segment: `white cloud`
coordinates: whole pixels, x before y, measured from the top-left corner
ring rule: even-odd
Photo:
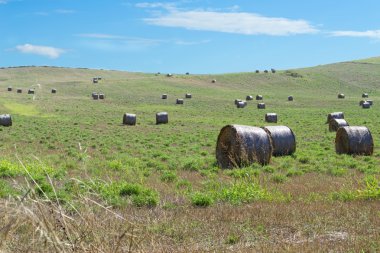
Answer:
[[[176,40],[173,42],[177,45],[181,45],[186,46],[196,45],[205,44],[211,42],[211,40],[207,40],[195,41],[188,41],[180,40]]]
[[[0,4],[4,4],[8,3],[8,0],[0,0]]]
[[[76,12],[75,10],[67,9],[56,9],[55,12],[61,14],[72,14]]]
[[[330,35],[336,37],[362,37],[374,39],[380,39],[380,30],[369,30],[367,31],[336,31],[330,32]]]
[[[87,38],[98,39],[121,39],[125,38],[124,36],[114,35],[109,34],[93,33],[87,33],[83,34],[80,34],[76,36]]]
[[[197,10],[189,11],[183,11],[176,9],[171,9],[165,14],[160,14],[156,17],[143,19],[147,24],[170,27],[179,27],[191,30],[211,31],[249,35],[262,35],[281,36],[297,34],[307,34],[316,33],[319,31],[308,22],[304,20],[295,20],[278,17],[266,17],[254,13],[236,12],[224,12]],[[144,3],[139,6],[156,6],[153,4],[149,5]]]
[[[34,54],[48,57],[52,59],[55,59],[61,56],[61,54],[65,53],[65,50],[58,48],[50,47],[46,46],[42,46],[29,44],[23,44],[25,45],[20,45],[16,46],[16,50],[22,53],[29,54]]]
[[[162,3],[158,2],[154,3],[141,2],[143,3],[139,3],[135,4],[136,7],[141,8],[162,8],[170,10],[175,8],[175,4],[173,3]]]

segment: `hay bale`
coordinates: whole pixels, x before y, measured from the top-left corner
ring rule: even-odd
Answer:
[[[293,101],[294,99],[292,95],[288,96],[288,101]]]
[[[99,99],[99,94],[95,92],[92,92],[92,98],[95,100]]]
[[[51,93],[54,93],[54,95],[57,91],[54,87],[51,91]]]
[[[256,100],[263,100],[263,96],[261,95],[256,95]]]
[[[276,70],[272,68],[271,67],[271,72],[274,73],[276,73]]]
[[[247,104],[247,102],[245,101],[239,101],[236,106],[238,107],[236,108],[244,108]]]
[[[177,97],[176,102],[176,104],[184,104],[184,100],[182,99],[178,99]]]
[[[253,100],[253,96],[249,95],[247,95],[246,98],[247,101],[252,100]]]
[[[370,102],[369,104],[366,100],[362,105],[362,108],[365,109],[369,109],[371,107]]]
[[[373,104],[373,100],[366,100],[366,103],[367,101],[370,105],[371,107]]]
[[[17,88],[17,93],[22,93],[22,89],[21,88]]]
[[[234,104],[237,106],[238,103],[244,100],[239,99],[235,99]]]
[[[362,98],[368,98],[368,93],[363,93],[362,96]]]
[[[170,73],[169,73],[165,76],[170,77],[174,76]]]
[[[160,113],[156,113],[156,124],[167,124],[168,122],[168,113],[166,112],[158,112]]]
[[[333,119],[329,121],[329,131],[332,132],[336,132],[340,127],[349,126],[349,124],[345,121],[347,120],[341,119]]]
[[[361,107],[363,103],[367,101],[364,100],[361,100],[359,103],[359,104]]]
[[[136,125],[136,114],[132,114],[126,113],[123,115],[123,124],[126,125]]]
[[[167,99],[168,97],[168,95],[166,94],[162,94],[161,98],[163,99]]]
[[[267,132],[271,142],[272,150],[272,155],[275,156],[284,156],[293,154],[296,150],[296,140],[295,136],[293,132],[289,127],[285,126],[267,126],[262,128]]]
[[[221,129],[217,140],[216,151],[216,157],[218,164],[221,168],[228,168],[248,166],[249,165],[256,162],[262,165],[268,164],[270,161],[272,151],[272,147],[270,143],[270,139],[267,133],[262,129],[257,127],[240,125],[227,125]]]
[[[265,103],[258,103],[257,106],[258,109],[265,109]]]
[[[28,94],[35,94],[35,90],[33,89],[28,89]]]
[[[12,126],[12,118],[10,114],[3,114],[1,115],[0,116],[0,124],[1,126],[5,126],[7,127]]]
[[[12,91],[12,87],[8,87],[7,90],[8,91]]]
[[[256,69],[255,73],[259,73],[261,71],[257,70]]]
[[[189,99],[192,98],[192,94],[188,93],[186,95],[185,93],[185,98]]]
[[[213,78],[212,83],[216,83],[216,80],[214,79]]]
[[[277,123],[278,118],[276,113],[266,113],[265,116],[265,121],[269,123]]]
[[[341,93],[339,94],[338,95],[338,99],[344,99],[345,97],[346,96],[342,93]]]
[[[327,122],[325,123],[329,123],[332,119],[344,119],[344,115],[343,112],[335,112],[328,114],[327,118]]]
[[[264,70],[264,73],[268,73],[268,70]]]
[[[101,93],[99,93],[99,99],[105,99],[105,94]]]
[[[98,78],[94,77],[93,80],[94,85],[95,84],[98,83]]]
[[[336,134],[335,145],[336,153],[341,154],[367,155],[372,155],[374,146],[373,139],[371,134],[368,128],[364,126],[348,126],[339,128]]]

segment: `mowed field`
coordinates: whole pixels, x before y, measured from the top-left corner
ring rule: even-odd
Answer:
[[[176,74],[172,76],[114,71],[47,67],[0,68],[0,114],[12,114],[13,127],[0,127],[0,251],[9,252],[136,252],[376,252],[380,251],[380,84],[380,59],[371,59],[272,73],[238,73],[218,75]],[[282,125],[290,127],[296,135],[297,149],[292,156],[272,157],[269,165],[226,170],[218,168],[215,153],[217,138],[222,126],[236,124],[253,126]],[[365,126],[370,129],[375,145],[373,156],[336,155],[335,150],[335,132],[328,132],[327,113],[343,111],[350,126]],[[247,108],[237,109],[233,100],[263,94],[266,110],[256,109],[257,101],[248,101]],[[121,125],[124,112],[137,114],[137,126]],[[169,112],[169,124],[155,125],[155,114],[162,111]],[[364,91],[374,103],[371,109],[362,109],[358,104]],[[277,124],[265,123],[264,118],[266,112],[276,112],[279,118]],[[95,91],[105,93],[105,100],[93,100],[90,94]],[[193,95],[181,105],[175,105],[176,98],[184,98],[187,92]],[[98,84],[92,84],[92,77],[102,76]],[[27,95],[28,88],[35,88],[35,95]],[[337,99],[337,93],[345,93],[346,99]],[[160,99],[163,93],[169,94],[167,100]],[[16,93],[16,88],[23,88],[23,94]],[[294,95],[294,101],[286,100],[289,95]],[[6,91],[9,86],[14,87],[12,92]],[[51,93],[52,88],[58,89],[56,94]]]

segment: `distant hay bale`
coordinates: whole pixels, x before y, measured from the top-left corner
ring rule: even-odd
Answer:
[[[166,112],[158,112],[160,113],[156,113],[156,124],[167,124],[168,122],[168,113]]]
[[[264,73],[268,73],[268,70],[264,70]]]
[[[247,104],[247,102],[245,101],[239,101],[236,106],[238,107],[236,108],[245,108],[245,107]]]
[[[247,101],[252,100],[253,100],[253,96],[249,95],[247,95],[246,98]]]
[[[341,119],[333,119],[329,121],[329,131],[332,132],[336,132],[340,127],[349,126],[349,124],[345,121],[347,120]]]
[[[336,153],[341,154],[367,155],[372,155],[374,146],[373,139],[371,134],[368,128],[364,126],[348,126],[339,128],[336,134],[335,145]]]
[[[5,126],[7,127],[12,126],[12,118],[10,114],[3,114],[1,115],[0,116],[0,124],[1,126]]]
[[[33,89],[28,89],[28,94],[35,94],[35,90]]]
[[[214,79],[213,78],[212,83],[216,83],[216,79]]]
[[[258,70],[256,70],[255,73],[260,73],[260,71]]]
[[[366,100],[366,103],[367,101],[370,105],[371,107],[373,104],[373,100]]]
[[[292,95],[288,96],[288,101],[293,101],[294,99]]]
[[[166,94],[162,94],[161,98],[163,99],[167,99],[168,97],[168,95]]]
[[[262,165],[269,164],[272,152],[269,135],[261,128],[251,126],[235,125],[227,125],[221,129],[217,140],[216,151],[216,157],[218,164],[221,168],[228,168],[248,166],[249,165],[256,162]]]
[[[361,107],[363,103],[367,101],[364,100],[361,100],[359,103],[359,104]]]
[[[263,96],[261,95],[256,95],[256,100],[263,100]]]
[[[8,91],[12,91],[13,90],[12,87],[8,87],[7,90]]]
[[[17,93],[22,93],[22,89],[21,88],[17,88]]]
[[[165,76],[170,77],[174,76],[170,73],[169,73]]]
[[[123,124],[126,125],[136,125],[136,114],[125,113],[123,116]]]
[[[101,93],[99,93],[99,99],[105,99],[105,94]]]
[[[92,97],[94,100],[98,100],[99,98],[99,94],[95,92],[92,93]]]
[[[265,103],[258,103],[257,106],[258,109],[265,109]]]
[[[54,93],[54,95],[57,91],[54,87],[51,91],[51,93]]]
[[[368,93],[363,93],[362,96],[362,98],[368,98]]]
[[[339,94],[338,95],[338,99],[344,99],[345,97],[346,96],[342,93],[341,93]]]
[[[237,106],[238,103],[244,100],[239,99],[235,99],[234,104]]]
[[[371,107],[370,102],[369,104],[366,100],[362,105],[362,108],[365,109],[369,109]]]
[[[327,118],[327,122],[325,123],[329,123],[332,119],[344,119],[344,113],[342,112],[335,112],[328,114]]]
[[[185,93],[185,98],[189,99],[192,98],[192,94],[188,93],[186,95]]]
[[[284,156],[293,154],[296,150],[296,140],[295,136],[293,132],[289,127],[285,126],[265,126],[267,127],[263,127],[263,128],[268,134],[270,138],[272,149],[272,155],[275,156]]]
[[[99,78],[95,77],[92,79],[94,84],[97,83],[98,83],[98,79]]]
[[[276,70],[272,68],[271,67],[271,72],[274,73],[276,73]]]
[[[184,104],[184,100],[182,99],[176,99],[176,104]]]
[[[266,113],[265,116],[265,121],[269,123],[277,123],[278,118],[276,113]]]

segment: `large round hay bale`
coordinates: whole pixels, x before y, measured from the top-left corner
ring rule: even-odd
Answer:
[[[237,106],[238,103],[244,100],[239,99],[235,99],[234,104]]]
[[[370,105],[371,107],[373,104],[373,100],[366,100],[366,103],[367,101]]]
[[[288,101],[293,101],[294,99],[292,95],[288,96]]]
[[[282,156],[289,155],[293,154],[296,150],[296,140],[295,136],[293,132],[289,127],[285,126],[265,126],[267,127],[263,127],[263,128],[268,134],[270,138],[272,147],[272,155],[275,156]]]
[[[35,90],[33,89],[28,89],[28,94],[35,94]]]
[[[265,116],[265,121],[269,123],[277,123],[278,118],[276,113],[266,113]]]
[[[227,125],[221,129],[217,140],[216,151],[216,157],[218,164],[221,168],[228,168],[248,166],[249,165],[256,162],[264,165],[269,163],[271,158],[272,148],[270,144],[270,140],[268,134],[261,128],[251,126],[235,125]]]
[[[54,87],[51,91],[51,93],[55,94],[57,91]]]
[[[10,114],[2,114],[4,115],[0,115],[0,125],[3,126],[12,126],[12,118]]]
[[[253,100],[253,96],[249,95],[247,95],[246,98],[247,101],[252,100]]]
[[[341,93],[339,94],[338,95],[338,99],[344,99],[345,97],[346,96],[342,93]]]
[[[258,109],[265,109],[265,103],[258,103],[257,106]]]
[[[368,93],[363,93],[362,96],[362,98],[368,98]]]
[[[136,125],[136,114],[125,113],[123,116],[123,124],[126,125]]]
[[[329,131],[332,132],[336,132],[340,127],[349,126],[349,124],[345,121],[347,120],[341,119],[333,119],[329,121]]]
[[[263,100],[263,96],[261,95],[256,95],[256,100]]]
[[[97,92],[93,92],[92,95],[92,97],[94,100],[98,100],[99,98],[99,94]]]
[[[362,108],[365,109],[369,109],[371,107],[370,102],[369,104],[366,100],[362,105]]]
[[[336,153],[341,154],[369,155],[372,155],[374,146],[373,139],[371,133],[367,127],[363,126],[348,126],[339,128],[336,134],[335,145]]]
[[[12,91],[12,87],[8,87],[7,90],[8,91]]]
[[[184,100],[182,99],[178,99],[177,97],[176,102],[176,104],[184,104]]]
[[[344,119],[344,113],[342,112],[335,112],[328,114],[327,118],[327,122],[325,123],[329,123],[331,121],[329,120],[336,119]]]
[[[93,81],[94,85],[96,83],[98,83],[98,78],[96,76],[94,79],[93,77]]]
[[[162,94],[161,98],[163,99],[167,99],[168,97],[168,95],[166,94]]]
[[[99,99],[105,99],[105,94],[101,93],[99,93]]]
[[[156,113],[156,124],[167,124],[168,122],[168,113],[166,112],[158,112],[160,113]]]
[[[186,95],[185,93],[185,98],[189,99],[192,98],[192,94],[188,93]]]
[[[236,108],[244,108],[247,104],[247,102],[245,101],[239,101],[236,106],[238,107]]]

